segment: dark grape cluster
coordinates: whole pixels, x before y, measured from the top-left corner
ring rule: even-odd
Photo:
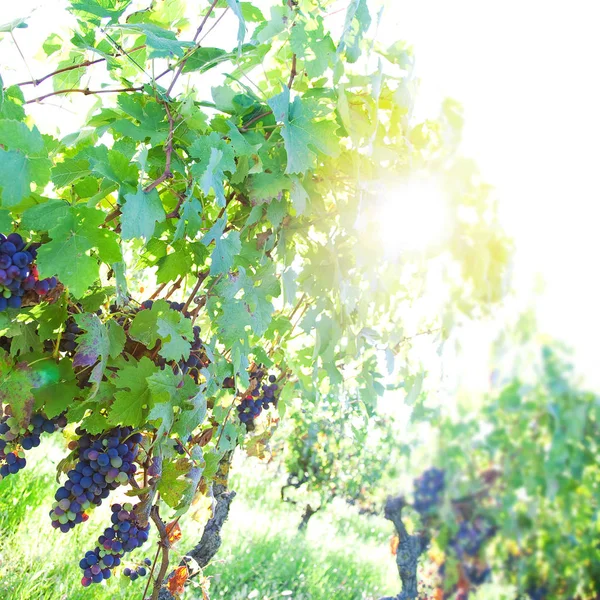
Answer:
[[[414,480],[414,493],[413,508],[422,515],[428,514],[436,507],[440,504],[445,486],[445,475],[443,470],[436,468],[431,468],[424,472],[421,476]]]
[[[68,354],[75,352],[77,346],[76,337],[82,334],[83,330],[79,327],[73,318],[69,317],[67,321],[65,330],[61,336],[59,346],[60,351]]]
[[[495,535],[496,527],[487,520],[481,517],[477,517],[471,521],[462,521],[459,526],[459,529],[450,542],[450,544],[455,550],[459,557],[477,557],[483,545]]]
[[[548,589],[544,586],[539,586],[537,587],[532,587],[527,590],[527,594],[530,600],[545,600],[548,596]]]
[[[53,526],[65,533],[83,521],[87,520],[87,510],[93,506],[98,506],[109,496],[110,492],[121,485],[125,485],[136,471],[135,460],[138,454],[142,437],[140,433],[133,433],[129,427],[114,429],[99,436],[93,436],[83,433],[77,443],[78,463],[67,474],[68,478],[64,485],[57,490],[52,510],[50,514]]]
[[[177,453],[181,455],[185,454],[185,449],[181,442],[175,439],[174,444],[174,448]],[[190,435],[187,439],[187,443],[190,443],[192,440],[192,435]]]
[[[24,456],[24,452],[40,445],[40,438],[43,433],[52,433],[65,427],[67,422],[63,414],[53,419],[48,419],[41,413],[33,414],[27,427],[21,427],[16,418],[12,416],[11,408],[7,405],[0,420],[0,479],[4,478],[11,474],[16,474],[26,466],[26,460]]]
[[[44,296],[58,284],[55,277],[39,280],[37,269],[34,262],[39,244],[26,244],[20,234],[12,233],[7,236],[0,234],[0,312],[10,308],[20,309],[22,303],[22,299],[26,292],[33,291],[39,296]]]
[[[131,504],[127,503],[123,505],[117,504],[112,505],[111,526],[105,529],[104,533],[98,538],[98,544],[93,551],[88,551],[78,564],[83,571],[82,586],[87,587],[93,583],[99,583],[111,577],[113,569],[119,566],[125,553],[130,552],[141,546],[148,540],[150,524],[141,525],[136,514],[136,508]],[[138,569],[146,573],[146,568],[140,567]],[[137,575],[141,574],[136,571]]]
[[[127,567],[122,571],[123,576],[133,581],[137,580],[139,577],[143,577],[147,575],[147,571],[146,567],[150,567],[152,565],[152,561],[148,558],[143,561],[144,565],[140,565],[134,568]]]
[[[250,377],[257,380],[257,385],[253,391],[241,401],[237,408],[240,421],[244,423],[250,422],[261,414],[263,409],[268,409],[270,405],[275,406],[276,402],[275,395],[278,389],[276,382],[276,378],[273,374],[269,376],[269,383],[259,383],[264,376],[264,372],[260,370],[254,373],[251,373]]]

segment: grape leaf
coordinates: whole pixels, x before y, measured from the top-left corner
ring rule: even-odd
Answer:
[[[338,126],[333,122],[325,120],[315,121],[316,111],[298,96],[295,97],[294,102],[290,104],[290,90],[285,86],[282,92],[268,101],[276,119],[283,124],[281,132],[287,153],[287,162],[286,173],[304,173],[314,165],[318,151],[334,157],[339,151],[335,133]]]
[[[122,30],[138,32],[146,36],[146,45],[152,50],[148,55],[148,59],[159,58],[167,58],[176,56],[180,57],[184,55],[184,45],[179,41],[174,33],[168,30],[153,24],[143,23],[145,24],[129,24],[125,25],[119,24],[117,27]]]
[[[67,158],[62,162],[55,165],[52,169],[51,173],[53,183],[58,187],[64,187],[79,179],[84,177],[90,173],[89,161],[85,160],[71,158]]]
[[[49,199],[44,202],[27,209],[23,214],[21,223],[24,228],[36,231],[48,231],[57,225],[61,218],[66,217],[69,213],[69,204],[63,200]]]
[[[134,362],[120,369],[116,378],[115,384],[119,391],[115,392],[115,399],[109,411],[108,417],[111,424],[138,427],[142,425],[148,412],[153,406],[152,394],[147,379],[159,370],[148,357],[143,356],[139,362]]]
[[[166,215],[157,191],[154,189],[146,194],[141,188],[134,194],[125,194],[125,203],[121,209],[122,236],[124,240],[129,240],[135,238],[142,238],[146,241],[153,236],[157,223],[164,222]]]
[[[243,43],[246,31],[245,21],[240,2],[240,0],[226,0],[229,7],[238,19],[239,24],[238,29],[237,39],[239,44]]]
[[[0,210],[0,231],[7,232],[11,230],[13,223],[11,215],[8,210]]]
[[[32,371],[26,362],[13,363],[12,357],[7,353],[0,349],[0,404],[7,404],[11,406],[13,416],[21,423],[26,423],[34,405],[34,397],[32,391],[32,387],[36,384],[36,380]]]
[[[78,386],[71,362],[67,360],[62,360],[58,363],[43,361],[37,363],[32,367],[38,378],[37,386],[32,390],[36,401],[36,405],[42,408],[48,418],[53,418],[66,411],[81,394],[81,390]]]
[[[312,79],[323,75],[334,59],[336,54],[336,47],[330,35],[324,31],[323,19],[319,17],[316,21],[316,27],[314,21],[302,21],[296,22],[290,33],[290,45],[293,51],[297,56],[302,57],[304,68],[309,78]]]
[[[104,223],[105,215],[102,211],[84,206],[72,206],[67,212],[49,232],[51,241],[43,245],[38,252],[38,266],[41,278],[57,275],[62,283],[78,298],[99,278],[99,267],[98,260],[87,253],[92,249],[96,249],[103,260],[110,264],[121,261],[121,253],[115,232],[99,227]]]
[[[160,355],[167,360],[175,360],[188,359],[191,346],[188,340],[193,339],[192,323],[181,313],[170,309],[166,301],[160,300],[155,302],[150,310],[143,310],[136,315],[129,330],[129,334],[133,339],[142,343],[149,348],[153,348],[159,339],[161,342]]]
[[[187,458],[180,458],[174,461],[172,460],[163,460],[162,473],[158,483],[157,488],[166,504],[172,508],[176,508],[188,488],[190,483],[184,475],[188,474],[192,465]]]

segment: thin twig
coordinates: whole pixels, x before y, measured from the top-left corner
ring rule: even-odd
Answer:
[[[171,297],[176,290],[180,288],[183,280],[183,276],[180,276],[173,285],[169,291],[166,295],[164,299],[167,300]]]
[[[162,283],[157,289],[150,297],[149,300],[153,300],[156,299],[168,284],[166,283]]]
[[[81,89],[79,88],[58,90],[33,99],[26,101],[25,104],[29,104],[42,101],[47,98],[54,96],[73,93],[81,93],[85,95],[90,95],[110,93],[114,93],[135,92],[144,90],[142,85],[137,87],[133,87],[113,89],[93,90],[86,88]]]
[[[174,125],[174,120],[167,103],[163,102],[167,115],[169,126],[169,131],[165,145],[165,167],[162,174],[147,186],[144,188],[144,192],[148,193],[165,181],[173,177],[171,170],[171,164],[173,149]]]
[[[166,92],[168,97],[171,93],[177,80],[181,74],[186,63],[189,58],[197,48],[199,44],[195,44],[197,45],[188,53],[188,57],[181,61],[177,70]],[[219,0],[213,0],[213,1],[208,11],[200,25],[197,30],[195,35],[193,39],[194,43],[196,43],[205,25],[213,11]]]
[[[188,309],[192,301],[205,279],[208,277],[209,271],[204,271],[199,273],[197,277],[198,277],[197,281],[182,310],[182,313],[185,313]]]
[[[159,545],[162,551],[162,558],[159,572],[154,582],[152,595],[150,600],[157,600],[165,577],[169,566],[169,554],[170,544],[167,531],[165,525],[159,515],[159,509],[157,505],[152,507],[151,513],[151,517],[157,528],[160,536]]]
[[[268,111],[263,113],[261,113],[257,115],[251,119],[244,125],[240,127],[240,132],[244,132],[248,131],[251,126],[258,122],[262,119],[268,116],[272,115],[272,111]]]
[[[58,74],[81,68],[83,68],[106,61],[108,58],[101,58],[93,60],[86,60],[82,62],[58,69],[38,79],[34,79],[30,81],[26,81],[15,84],[20,87],[30,85],[37,86],[46,80]],[[134,52],[143,49],[146,45],[141,45],[123,53]],[[111,55],[113,57],[121,56],[123,52]]]
[[[287,85],[287,86],[290,90],[292,86],[295,78],[297,74],[297,58],[296,54],[293,54],[292,59],[292,63],[291,67],[290,76]]]
[[[293,52],[292,58],[292,62],[290,74],[289,79],[287,85],[288,89],[291,89],[295,78],[297,74],[297,55]],[[293,11],[295,7],[293,0],[287,0],[288,7]]]

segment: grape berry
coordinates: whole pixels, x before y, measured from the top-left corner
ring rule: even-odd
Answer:
[[[112,505],[111,526],[105,529],[104,533],[98,538],[98,544],[93,551],[88,551],[78,564],[84,573],[81,582],[83,586],[87,587],[93,583],[98,583],[110,578],[114,569],[119,566],[124,555],[142,545],[148,540],[150,526],[148,522],[144,527],[139,523],[136,513],[135,507],[128,503],[122,506],[118,504]],[[137,576],[145,575],[147,570],[143,567],[139,567],[132,572]],[[130,568],[123,571],[131,573]]]
[[[10,308],[17,309],[21,307],[24,295],[31,291],[42,297],[57,286],[57,281],[55,277],[39,280],[37,268],[34,263],[36,257],[39,244],[26,244],[21,236],[16,233],[12,233],[7,236],[0,234],[0,312]]]
[[[99,436],[82,435],[77,442],[77,454],[79,459],[74,468],[67,473],[68,478],[64,485],[57,490],[51,514],[52,526],[65,533],[88,518],[86,511],[93,506],[99,506],[109,495],[111,490],[128,483],[129,477],[136,472],[135,460],[139,451],[139,444],[142,439],[141,433],[133,433],[130,428],[117,428]]]
[[[247,423],[255,419],[261,414],[263,409],[268,409],[270,404],[276,406],[276,400],[275,396],[278,386],[274,375],[269,375],[269,382],[261,385],[260,382],[264,376],[264,372],[260,370],[251,374],[249,378],[257,380],[257,384],[254,390],[244,398],[237,408],[240,422]]]
[[[435,468],[431,468],[424,472],[421,476],[414,480],[414,495],[413,508],[423,516],[428,514],[441,503],[441,496],[445,487],[445,475],[443,470]]]
[[[61,415],[53,419],[48,419],[41,413],[33,414],[27,427],[21,427],[17,419],[12,416],[11,407],[7,406],[0,420],[0,480],[12,474],[16,474],[26,466],[25,452],[40,445],[40,438],[43,433],[52,433],[66,426],[67,422],[65,416]]]

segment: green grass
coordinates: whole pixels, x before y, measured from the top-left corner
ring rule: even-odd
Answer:
[[[301,511],[299,507],[281,503],[278,498],[280,479],[276,471],[253,462],[238,465],[231,484],[238,494],[232,505],[231,515],[223,530],[223,545],[215,560],[204,572],[210,579],[210,596],[212,600],[272,599],[315,600],[369,600],[398,591],[397,575],[389,549],[390,526],[381,517],[360,516],[353,508],[340,502],[314,516],[305,535],[299,535],[296,530]],[[82,588],[78,563],[85,551],[94,547],[94,541],[108,523],[108,504],[93,512],[89,521],[68,534],[61,534],[51,527],[48,513],[56,485],[52,471],[60,455],[52,445],[47,443],[29,454],[27,470],[0,482],[0,599],[15,600],[141,600],[144,580],[130,584],[118,575],[105,584]],[[202,535],[199,526],[189,519],[183,526],[183,539],[174,550],[174,561]],[[154,554],[148,543],[147,551],[134,552],[132,558],[138,560]],[[184,598],[201,600],[202,594],[191,587]],[[115,501],[122,501],[125,497],[116,495]]]

